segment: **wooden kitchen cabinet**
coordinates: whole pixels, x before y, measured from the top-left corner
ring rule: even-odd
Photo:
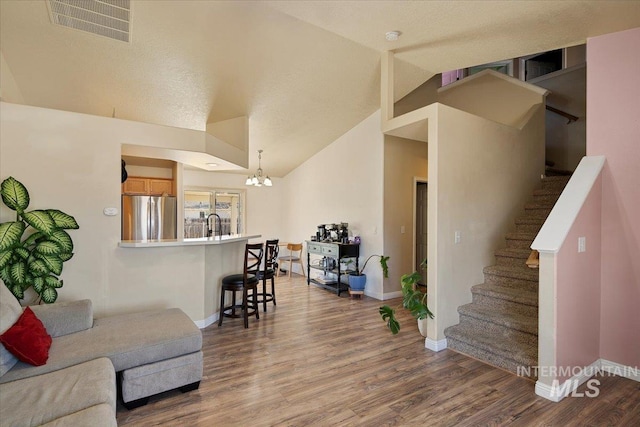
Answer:
[[[122,186],[122,194],[141,195],[154,195],[158,196],[164,194],[173,195],[173,180],[169,179],[156,178],[134,177],[129,176],[128,178]]]
[[[161,195],[163,194],[172,195],[173,189],[172,190],[173,185],[173,181],[166,179],[149,179],[149,195]]]
[[[123,194],[148,195],[149,193],[149,179],[145,178],[133,177],[129,176],[123,185]]]

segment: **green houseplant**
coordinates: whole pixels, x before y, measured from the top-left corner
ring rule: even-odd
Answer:
[[[78,224],[73,217],[59,210],[51,209],[26,211],[30,201],[29,193],[24,185],[11,176],[0,183],[0,194],[3,202],[7,207],[16,212],[16,220],[0,223],[0,278],[17,299],[23,299],[25,291],[30,287],[39,295],[39,300],[45,303],[54,303],[58,295],[57,289],[63,287],[63,281],[59,279],[64,263],[73,256],[73,241],[65,229],[79,229]]]
[[[427,294],[422,292],[416,287],[422,276],[417,270],[410,274],[406,274],[401,277],[401,289],[403,297],[402,307],[408,310],[416,320],[420,320],[435,317],[429,309],[427,305]],[[394,335],[398,333],[400,329],[400,324],[395,315],[395,310],[387,305],[385,305],[379,308],[379,312],[383,320],[386,321],[387,326]],[[421,263],[421,268],[426,269],[426,260]]]
[[[352,290],[359,291],[364,290],[366,283],[366,275],[363,273],[369,261],[374,257],[378,257],[380,265],[382,269],[384,278],[388,278],[388,264],[389,256],[379,255],[374,254],[369,256],[365,261],[361,269],[357,268],[353,271],[349,273],[349,286]],[[349,260],[346,264],[350,264],[353,261]]]

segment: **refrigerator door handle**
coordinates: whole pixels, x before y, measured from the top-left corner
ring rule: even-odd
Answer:
[[[156,197],[149,197],[149,214],[148,221],[149,239],[153,240],[157,240],[161,234],[161,230],[159,230],[161,224],[159,220],[160,212],[158,211],[159,207],[159,204]]]

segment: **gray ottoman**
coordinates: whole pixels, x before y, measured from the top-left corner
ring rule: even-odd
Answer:
[[[184,392],[197,389],[203,373],[202,342],[202,333],[185,313],[179,309],[163,309],[158,310],[115,316],[96,320],[92,329],[108,344],[109,352],[108,356],[112,361],[118,376],[122,400],[125,406],[130,409],[146,404],[149,396],[173,389],[179,388]]]
[[[203,366],[202,351],[183,356],[148,364],[125,370],[121,374],[121,388],[122,398],[127,408],[131,409],[147,402],[148,397],[159,393],[177,388],[184,392],[198,388],[203,372]]]

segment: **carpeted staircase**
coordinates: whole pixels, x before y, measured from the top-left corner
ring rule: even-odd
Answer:
[[[525,263],[531,252],[530,246],[570,177],[566,176],[547,176],[542,181],[542,188],[534,191],[532,202],[525,204],[525,215],[515,220],[516,231],[506,235],[506,247],[495,251],[496,265],[484,267],[485,282],[472,287],[472,303],[458,307],[460,323],[445,329],[447,347],[507,370],[517,372],[517,366],[536,366],[538,353],[538,269],[529,268]]]

